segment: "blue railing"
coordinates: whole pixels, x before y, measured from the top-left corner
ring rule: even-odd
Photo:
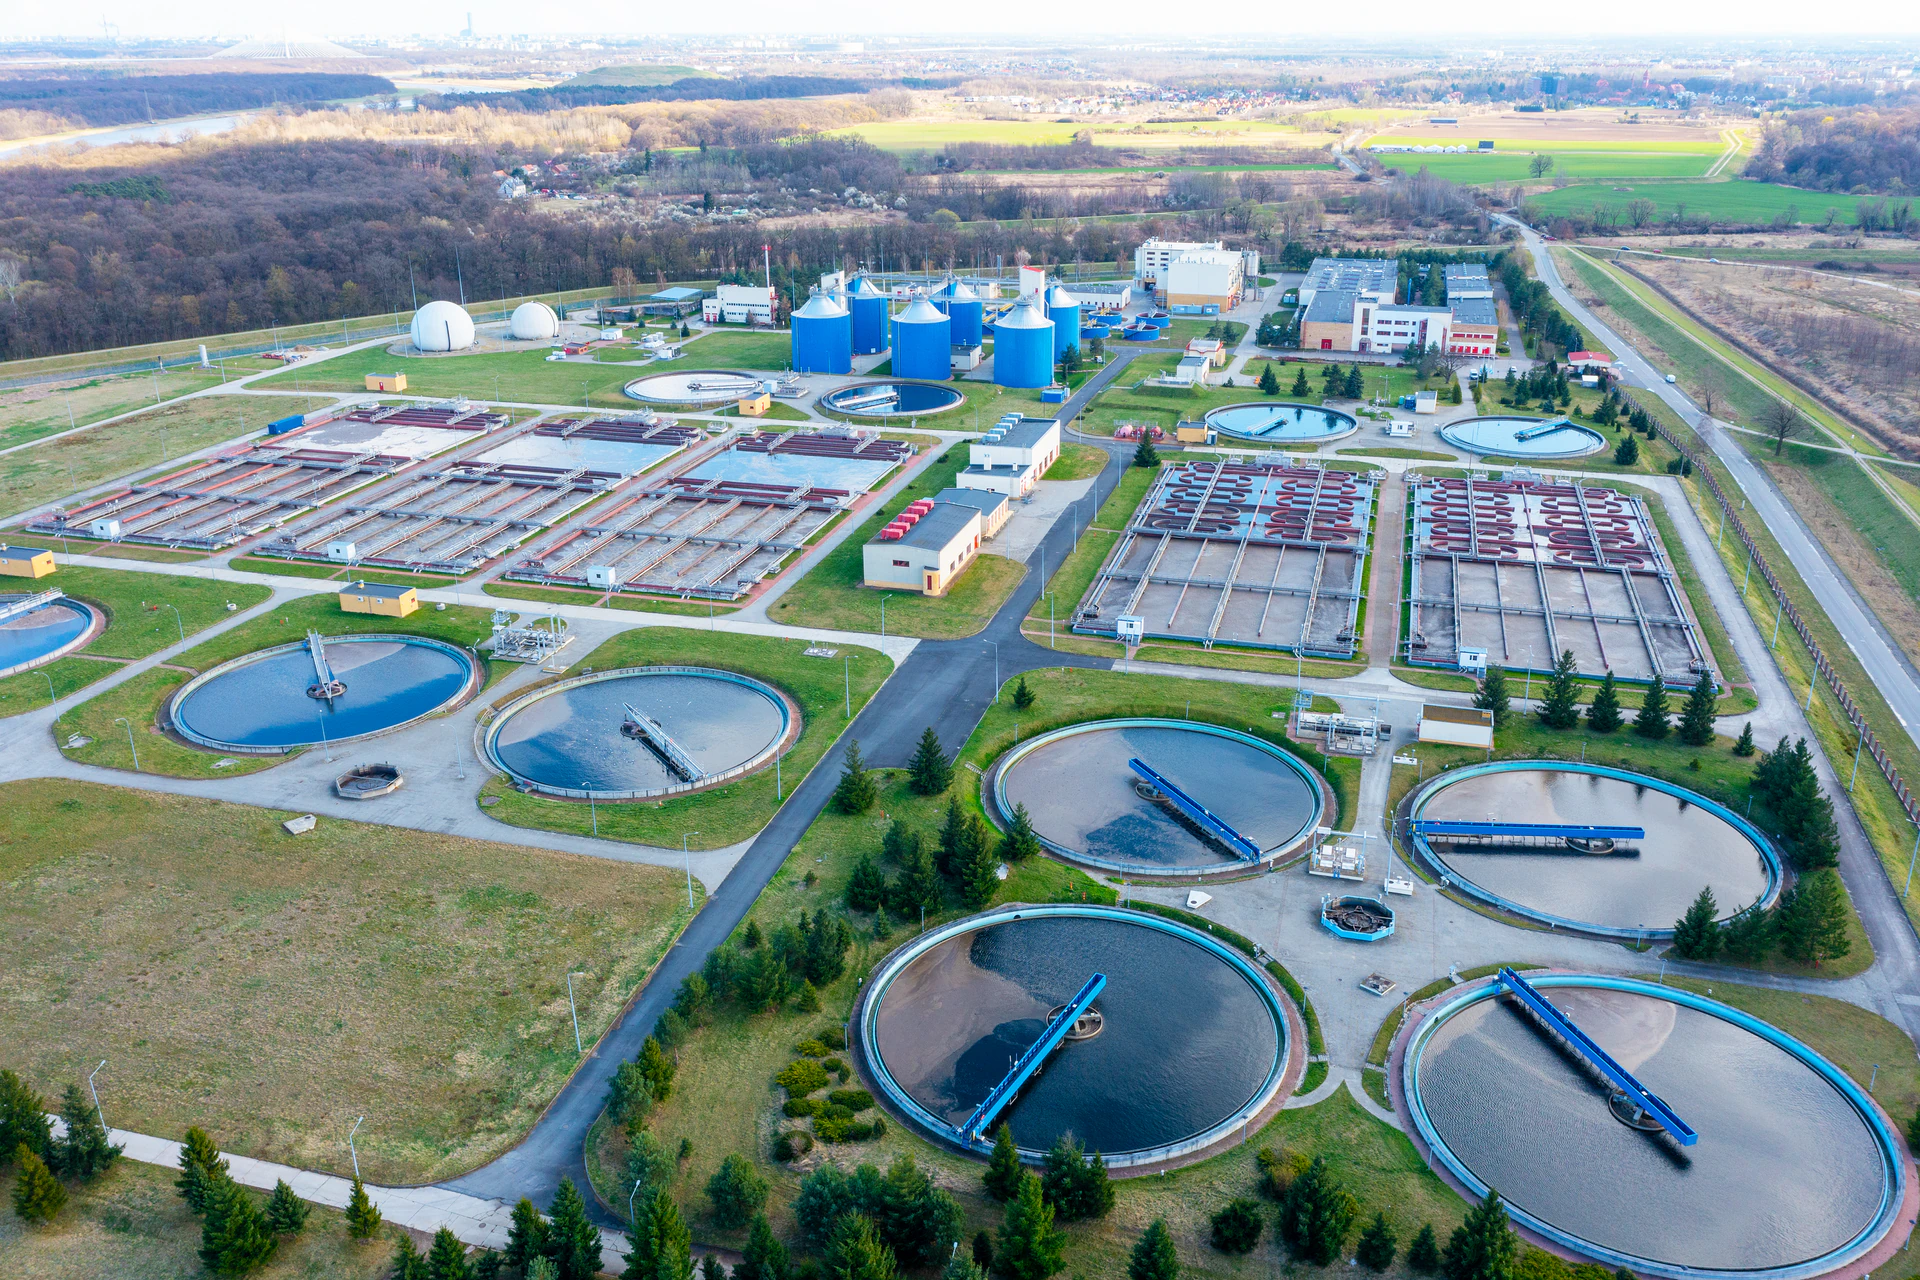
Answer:
[[[1652,1093],[1554,1005],[1511,968],[1501,967],[1497,978],[1517,1000],[1585,1059],[1644,1113],[1651,1117],[1683,1146],[1694,1146],[1698,1140],[1698,1134],[1661,1099]]]
[[[1137,757],[1128,760],[1131,768],[1165,796],[1171,804],[1210,835],[1244,859],[1257,862],[1261,855],[1259,845],[1238,832]]]
[[[1419,835],[1449,837],[1472,836],[1530,838],[1596,839],[1644,839],[1645,831],[1643,827],[1569,824],[1512,823],[1439,819],[1414,819],[1411,824],[1414,832]]]
[[[1018,1091],[1038,1070],[1047,1056],[1061,1044],[1074,1027],[1077,1020],[1104,988],[1107,978],[1103,973],[1095,973],[1034,1042],[1019,1058],[1005,1077],[994,1087],[961,1128],[963,1140],[970,1144],[978,1142],[997,1116],[1011,1102]]]

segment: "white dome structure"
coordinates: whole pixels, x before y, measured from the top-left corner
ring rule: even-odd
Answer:
[[[431,352],[461,351],[474,345],[475,330],[471,317],[464,308],[450,301],[435,300],[417,309],[411,324],[411,342],[417,350]]]
[[[552,339],[559,334],[559,322],[555,312],[549,305],[538,301],[530,301],[520,305],[513,311],[509,323],[509,332],[513,339],[531,341]]]

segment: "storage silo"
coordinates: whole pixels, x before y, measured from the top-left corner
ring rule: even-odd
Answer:
[[[791,314],[791,356],[793,371],[801,373],[844,374],[851,372],[852,348],[852,319],[846,308],[832,296],[814,290],[806,304]]]
[[[1044,316],[1034,298],[1022,298],[994,327],[994,381],[997,385],[1020,388],[1041,388],[1050,385],[1053,379],[1054,323]]]
[[[1053,356],[1057,361],[1069,349],[1079,345],[1081,307],[1079,301],[1066,291],[1062,285],[1055,283],[1047,294],[1047,314],[1054,324]]]
[[[866,277],[860,277],[851,288],[848,303],[851,314],[852,349],[855,354],[874,354],[885,350],[887,345],[887,299]]]
[[[951,319],[943,314],[924,296],[916,296],[902,313],[893,319],[893,348],[892,371],[895,377],[914,379],[945,380],[951,375]]]
[[[938,306],[952,318],[951,341],[954,346],[977,347],[983,343],[984,305],[972,289],[962,281],[954,280],[943,288],[944,297],[938,299]]]

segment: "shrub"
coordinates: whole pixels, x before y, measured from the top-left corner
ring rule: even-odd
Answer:
[[[1263,1220],[1258,1203],[1246,1198],[1235,1198],[1211,1217],[1211,1243],[1214,1249],[1233,1254],[1246,1254],[1256,1247],[1262,1231]]]
[[[813,1136],[803,1130],[792,1130],[781,1133],[774,1143],[774,1153],[776,1158],[784,1162],[789,1162],[810,1151],[814,1144]]]
[[[819,1039],[806,1039],[798,1043],[795,1047],[795,1051],[805,1057],[817,1059],[825,1059],[829,1053],[829,1047]]]
[[[829,1081],[827,1067],[811,1059],[795,1060],[775,1076],[774,1083],[785,1089],[791,1098],[798,1098],[826,1087]]]
[[[816,1038],[830,1049],[843,1052],[847,1046],[846,1036],[842,1027],[835,1025],[824,1029]]]
[[[855,1113],[871,1108],[873,1104],[873,1098],[867,1090],[856,1088],[846,1088],[832,1091],[829,1095],[829,1101],[834,1105],[846,1108],[851,1113]]]
[[[811,1097],[800,1097],[787,1099],[782,1105],[783,1114],[791,1118],[802,1118],[820,1115],[825,1109],[827,1104],[822,1099]]]

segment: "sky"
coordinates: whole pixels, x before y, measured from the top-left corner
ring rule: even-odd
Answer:
[[[895,0],[731,0],[721,5],[640,5],[628,0],[572,0],[564,5],[474,0],[409,5],[397,23],[391,0],[333,0],[328,5],[293,10],[294,27],[323,37],[449,35],[462,30],[470,7],[477,30],[483,33],[734,34],[929,34],[1006,32],[1076,35],[1175,34],[1166,0],[1105,0],[1101,3],[1035,5],[1025,0],[974,0],[947,5],[904,5]],[[1376,0],[1363,15],[1344,5],[1276,5],[1270,0],[1217,0],[1199,21],[1208,36],[1242,31],[1261,36],[1390,36],[1432,32],[1491,39],[1524,34],[1570,35],[1570,22],[1593,22],[1597,33],[1628,35],[1812,35],[1829,44],[1838,32],[1857,32],[1870,39],[1920,35],[1920,3],[1866,0],[1836,9],[1779,0],[1693,0],[1612,0],[1597,9],[1553,4],[1447,5],[1428,0]],[[98,0],[74,6],[3,0],[4,28],[11,38],[98,35],[104,18],[127,36],[162,37],[273,35],[287,11],[245,0]]]

